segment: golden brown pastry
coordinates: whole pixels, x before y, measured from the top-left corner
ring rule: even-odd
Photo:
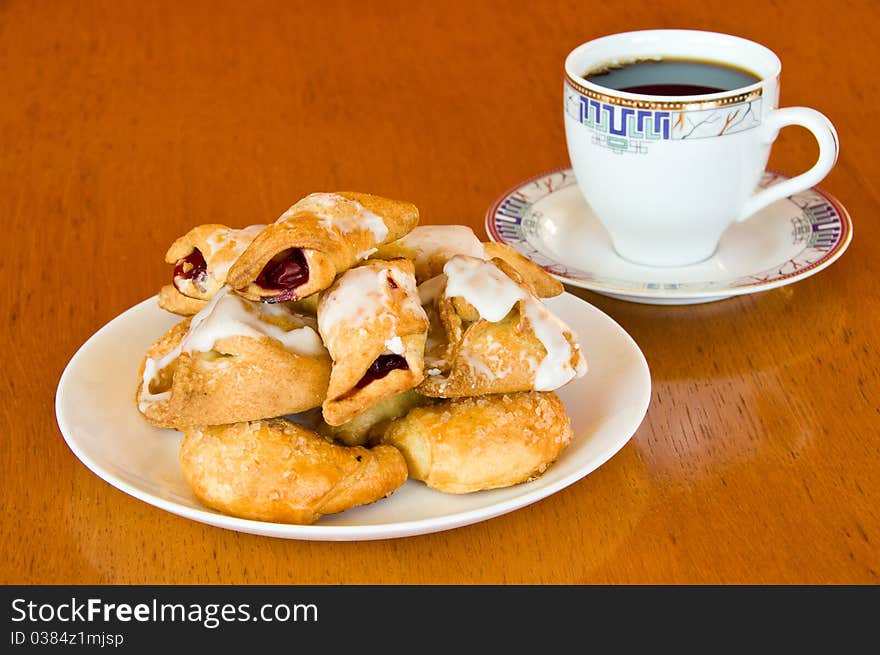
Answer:
[[[461,254],[484,259],[484,247],[470,227],[463,225],[428,225],[414,227],[410,232],[395,241],[379,246],[372,257],[379,259],[405,258],[413,261],[416,280],[419,284],[442,273],[444,264],[454,255]]]
[[[423,355],[429,321],[420,303],[413,273],[413,264],[408,259],[389,260],[371,260],[344,273],[321,297],[318,307],[318,329],[333,361],[327,397],[322,406],[324,420],[330,425],[341,425],[372,406],[419,384],[423,378]]]
[[[314,193],[297,202],[273,224],[264,229],[239,258],[230,271],[228,278],[229,284],[239,293],[250,299],[271,302],[298,300],[328,288],[338,275],[371,255],[379,245],[399,238],[408,232],[418,223],[419,215],[417,208],[410,203],[362,193]]]
[[[189,331],[192,318],[186,318],[173,326],[150,347],[140,365],[138,375],[139,382],[136,394],[137,405],[140,412],[150,423],[159,427],[174,427],[170,411],[171,388],[178,361],[182,341]]]
[[[380,445],[372,449],[342,446],[303,427],[281,418],[211,427],[194,427],[187,429],[180,450],[180,463],[184,477],[198,499],[207,506],[224,513],[243,518],[291,524],[312,524],[323,515],[341,512],[356,506],[368,504],[388,496],[404,483],[407,477],[406,465],[399,451],[392,447]]]
[[[430,333],[425,355],[426,379],[416,390],[427,396],[447,398],[532,390],[551,391],[586,373],[586,363],[573,332],[541,302],[532,289],[506,261],[498,259],[489,261],[458,255],[446,262],[443,276],[422,285],[422,301],[429,305]]]
[[[163,310],[183,316],[191,316],[199,312],[207,305],[207,301],[189,297],[181,294],[173,284],[169,284],[162,287],[158,295],[158,305]]]
[[[320,433],[333,438],[349,446],[375,443],[380,439],[390,421],[404,415],[413,407],[429,404],[432,400],[411,390],[401,393],[381,401],[341,425],[335,426],[330,425],[324,421],[319,422],[317,429]]]
[[[542,268],[506,244],[491,242],[481,243],[471,228],[464,225],[432,225],[416,227],[398,240],[380,246],[372,257],[382,259],[401,257],[413,260],[417,283],[422,283],[443,273],[443,268],[447,261],[456,255],[464,255],[481,259],[500,258],[516,271],[534,290],[538,297],[551,297],[561,294],[564,290],[563,284],[551,276]]]
[[[392,422],[385,431],[382,442],[400,449],[406,460],[410,477],[442,492],[459,494],[514,485],[537,478],[556,460],[573,437],[570,421],[563,404],[556,394],[551,392],[525,392],[448,400],[413,409],[405,416]]]
[[[298,301],[293,301],[285,304],[289,308],[295,313],[316,317],[318,302],[320,298],[320,294],[315,294]]]
[[[153,424],[162,427],[223,424],[291,414],[320,406],[325,397],[330,373],[330,358],[315,329],[314,319],[294,314],[285,306],[262,305],[237,296],[226,288],[220,291],[203,311],[173,328],[150,349],[141,366],[137,397],[139,410]]]
[[[166,262],[175,265],[173,276],[173,286],[184,296],[205,301],[210,300],[225,283],[230,268],[241,254],[265,226],[255,225],[240,229],[235,229],[219,224],[206,224],[195,227],[174,242],[169,248],[165,257]]]
[[[546,270],[511,247],[506,244],[494,242],[485,242],[483,245],[486,259],[501,259],[516,271],[521,277],[534,291],[539,298],[555,297],[564,292],[564,286],[560,281],[548,274]]]

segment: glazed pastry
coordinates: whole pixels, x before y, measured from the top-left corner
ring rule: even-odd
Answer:
[[[410,477],[442,492],[459,494],[514,485],[537,478],[556,460],[572,438],[572,429],[564,405],[554,392],[525,392],[456,399],[413,409],[404,417],[393,421],[385,432],[381,442],[392,445],[402,452],[406,460]]]
[[[374,253],[377,246],[400,238],[417,224],[419,217],[417,208],[410,203],[362,193],[313,193],[295,204],[274,223],[261,232],[236,262],[229,274],[229,283],[240,294],[250,299],[271,302],[298,300],[328,288],[337,276]]]
[[[349,446],[371,444],[377,442],[381,437],[389,422],[404,415],[414,407],[429,404],[432,400],[417,393],[413,390],[408,390],[381,401],[341,425],[335,426],[330,425],[324,421],[319,422],[317,429],[320,433],[331,437]]]
[[[228,271],[241,254],[265,226],[255,225],[240,229],[234,229],[218,224],[205,224],[194,228],[174,242],[167,251],[165,258],[167,263],[174,264],[173,285],[184,296],[205,301],[210,300],[226,282]]]
[[[346,272],[321,296],[318,307],[318,330],[334,362],[326,398],[322,406],[324,420],[330,425],[340,425],[381,401],[418,385],[423,380],[423,355],[428,326],[428,320],[420,302],[413,272],[413,264],[409,260],[398,259],[390,261],[372,260]]]
[[[372,257],[379,259],[405,258],[413,261],[416,279],[419,284],[442,273],[444,264],[457,253],[485,259],[484,247],[471,228],[464,225],[431,225],[429,226],[418,226],[398,240],[378,247],[377,251]]]
[[[432,326],[425,357],[426,379],[416,390],[424,395],[446,398],[532,390],[551,391],[586,373],[586,363],[572,331],[542,303],[514,269],[500,259],[486,261],[459,255],[450,259],[444,267],[444,275],[420,287],[423,302],[434,305],[428,315]]]
[[[174,285],[169,284],[162,287],[158,295],[158,305],[163,310],[183,316],[190,316],[194,315],[206,307],[209,301],[191,298],[180,293]],[[318,295],[316,294],[300,301],[282,304],[295,314],[300,314],[306,316],[316,317],[317,309]]]
[[[181,294],[173,284],[169,284],[162,287],[158,295],[158,305],[163,310],[183,316],[191,316],[199,312],[207,305],[207,301],[189,297]]]
[[[497,258],[503,260],[519,274],[525,284],[530,287],[539,298],[555,297],[564,292],[564,286],[560,281],[548,274],[546,270],[511,247],[506,244],[494,242],[487,242],[483,244],[486,259],[493,259]]]
[[[383,259],[402,257],[414,261],[416,280],[420,284],[443,273],[443,268],[448,260],[457,254],[483,259],[500,258],[514,268],[539,297],[551,297],[561,294],[564,289],[563,284],[551,276],[542,268],[506,244],[491,242],[481,243],[471,228],[463,225],[416,226],[412,231],[396,241],[380,246],[373,257]]]
[[[159,427],[174,427],[174,422],[170,412],[171,389],[182,343],[190,328],[191,318],[185,318],[171,328],[150,347],[140,365],[138,375],[139,383],[136,394],[138,408],[141,413],[150,423]]]
[[[393,447],[381,445],[371,449],[342,446],[303,427],[281,418],[212,427],[195,427],[187,429],[180,450],[180,463],[184,477],[195,495],[202,503],[220,512],[242,518],[292,524],[311,524],[324,515],[336,513],[384,498],[401,486],[407,478],[406,464],[399,451]]]
[[[315,319],[294,314],[284,306],[261,305],[235,295],[226,287],[214,297],[207,307],[187,321],[174,327],[151,348],[141,366],[138,393],[138,407],[147,420],[157,426],[178,428],[189,425],[215,425],[291,414],[319,406],[325,397],[330,373],[330,358],[315,329]]]

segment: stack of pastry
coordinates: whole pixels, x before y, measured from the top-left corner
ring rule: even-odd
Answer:
[[[565,407],[553,391],[587,371],[575,334],[540,301],[563,292],[561,284],[513,250],[500,244],[483,243],[465,226],[419,226],[416,206],[366,193],[313,193],[297,202],[274,223],[237,229],[215,224],[197,226],[171,244],[165,260],[174,266],[172,283],[159,290],[159,306],[184,318],[153,344],[141,364],[136,401],[139,411],[151,424],[184,432],[179,461],[185,478],[200,502],[218,511],[245,518],[302,524],[389,496],[410,477],[444,493],[465,493],[517,484],[540,476],[570,442],[572,433]]]

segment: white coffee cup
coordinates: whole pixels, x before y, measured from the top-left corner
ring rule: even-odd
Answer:
[[[837,160],[839,148],[836,130],[827,118],[815,110],[801,107],[778,108],[780,60],[771,50],[757,43],[727,34],[686,30],[650,30],[615,34],[589,41],[572,50],[565,60],[564,115],[568,151],[580,191],[609,234],[614,248],[621,257],[639,264],[655,266],[685,266],[712,257],[724,232],[733,222],[746,220],[768,204],[812,187],[827,175]],[[584,79],[584,75],[597,69],[660,58],[716,62],[752,72],[760,81],[734,90],[700,95],[645,95],[610,89]],[[782,126],[799,125],[811,131],[819,143],[819,160],[805,173],[755,192],[769,157],[771,146]]]

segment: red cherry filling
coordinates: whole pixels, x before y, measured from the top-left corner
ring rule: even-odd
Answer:
[[[301,249],[291,249],[281,252],[266,265],[256,279],[256,284],[265,289],[282,291],[277,296],[267,296],[262,299],[268,302],[280,302],[295,299],[295,290],[307,282],[309,278],[309,267]]]
[[[178,284],[178,279],[191,280],[200,288],[204,291],[204,283],[207,276],[207,268],[205,259],[200,250],[196,248],[187,256],[177,261],[173,273],[173,282],[176,288],[180,291]]]
[[[385,355],[380,355],[367,370],[363,377],[354,387],[359,389],[374,381],[385,377],[393,370],[399,369],[406,370],[409,368],[406,360],[403,356],[395,354],[389,354]]]

